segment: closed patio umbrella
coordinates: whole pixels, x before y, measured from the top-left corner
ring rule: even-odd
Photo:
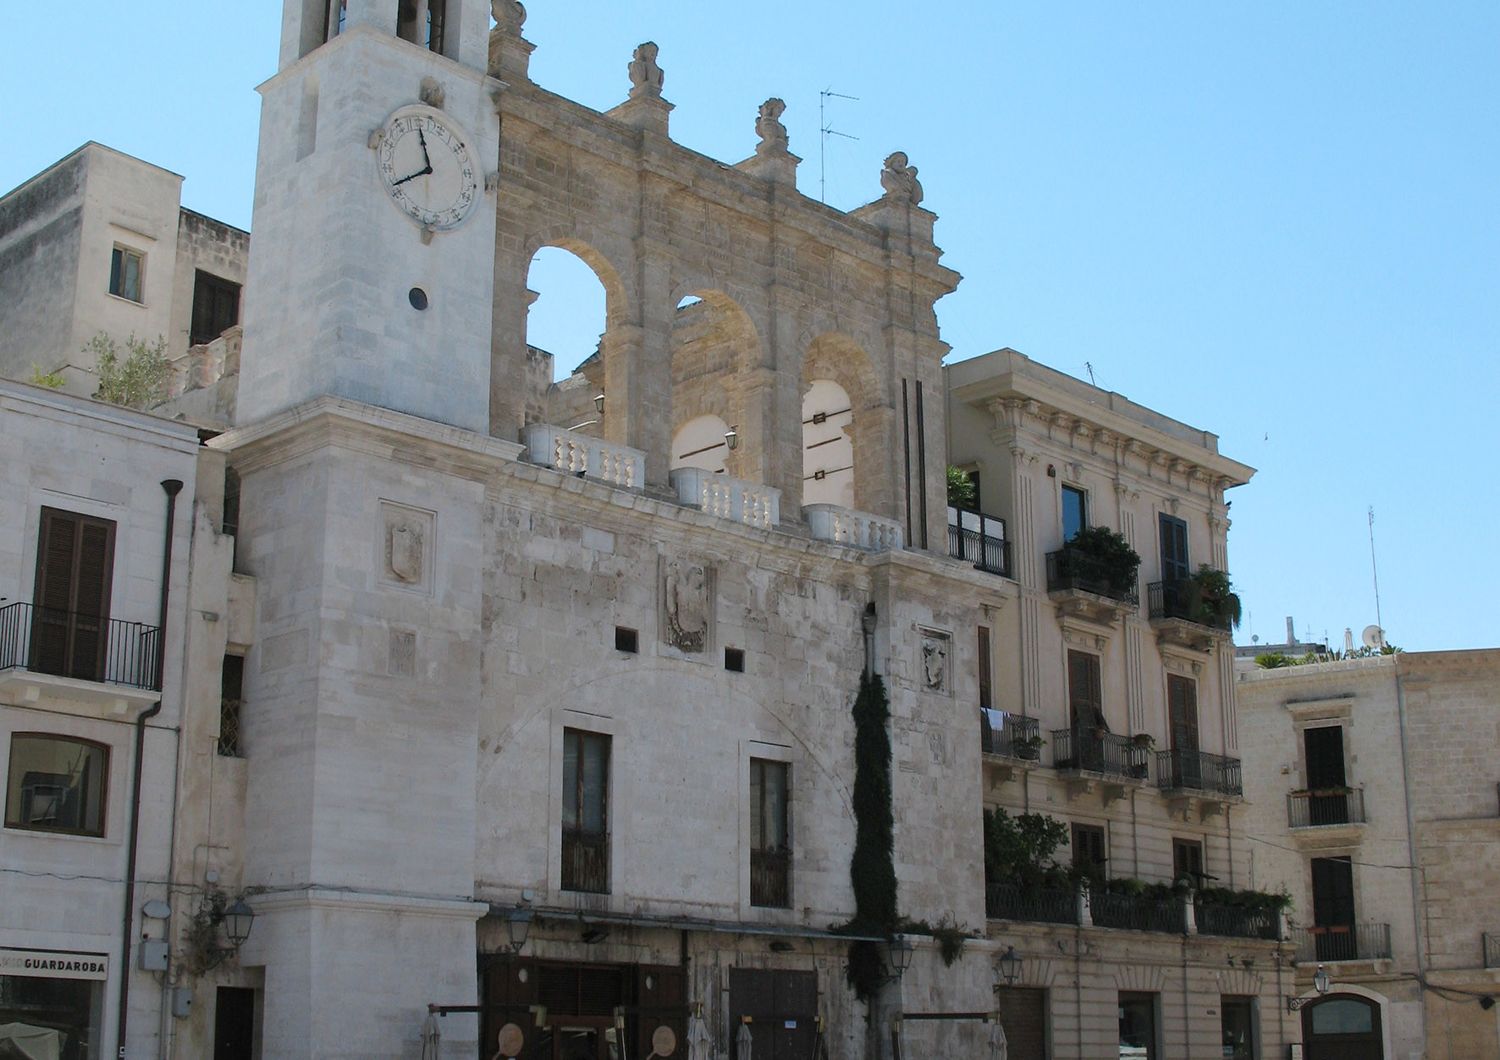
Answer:
[[[753,1041],[748,1022],[742,1022],[737,1036],[736,1060],[751,1060],[752,1054]]]
[[[710,1056],[711,1039],[705,1022],[699,1013],[695,1013],[689,1020],[687,1030],[687,1043],[688,1047],[687,1060],[709,1060]]]
[[[990,1021],[991,1029],[990,1034],[991,1060],[1008,1060],[1008,1043],[1001,1021],[996,1017]]]

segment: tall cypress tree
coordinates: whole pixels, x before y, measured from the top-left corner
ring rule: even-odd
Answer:
[[[852,711],[855,725],[855,773],[853,795],[856,835],[850,870],[855,900],[855,915],[848,928],[858,933],[890,936],[898,928],[897,883],[894,867],[891,763],[892,753],[887,727],[890,706],[880,675],[864,674]],[[851,943],[848,977],[860,999],[869,999],[878,988],[883,969],[877,947],[872,943]]]

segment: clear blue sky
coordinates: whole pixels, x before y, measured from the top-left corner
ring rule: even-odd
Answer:
[[[756,105],[781,95],[805,194],[818,195],[818,90],[829,87],[860,99],[831,109],[832,124],[859,139],[829,141],[828,201],[845,209],[878,196],[880,159],[901,148],[919,168],[947,262],[966,277],[958,292],[939,304],[940,324],[958,359],[1007,345],[1080,378],[1090,362],[1098,384],[1220,435],[1222,451],[1261,469],[1251,485],[1233,492],[1232,573],[1250,614],[1239,639],[1279,640],[1287,613],[1317,637],[1375,621],[1365,510],[1374,505],[1385,627],[1402,647],[1427,650],[1500,645],[1500,508],[1494,483],[1500,343],[1500,3],[1281,1],[1258,4],[929,2],[922,4],[537,3],[527,24],[536,81],[598,109],[623,99],[630,49],[644,39],[659,42],[677,141],[732,163],[753,151]],[[69,7],[65,32],[11,32],[0,47],[0,88],[13,107],[0,155],[0,187],[8,188],[93,138],[185,174],[185,205],[248,227],[259,109],[253,86],[274,70],[280,3],[85,2]],[[541,345],[583,346],[600,326],[547,284]]]

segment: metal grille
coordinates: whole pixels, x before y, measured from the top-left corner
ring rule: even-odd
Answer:
[[[1095,926],[1170,933],[1184,933],[1186,929],[1183,903],[1174,899],[1156,899],[1143,896],[1095,892],[1091,899],[1091,912]]]
[[[1029,716],[1013,714],[1004,714],[1004,724],[996,729],[986,716],[981,714],[983,753],[1036,761],[1040,756],[1040,733],[1038,720]]]
[[[1164,790],[1193,790],[1233,796],[1242,795],[1241,763],[1238,759],[1192,750],[1173,749],[1156,753],[1158,787]]]
[[[1144,747],[1125,737],[1105,732],[1075,728],[1052,730],[1055,768],[1137,779],[1148,779],[1150,752]]]
[[[1231,937],[1276,940],[1279,936],[1280,915],[1275,910],[1253,910],[1240,907],[1198,902],[1195,906],[1195,920],[1199,934]]]
[[[788,850],[751,849],[751,905],[756,906],[782,908],[790,908],[790,892],[789,885],[791,856]]]
[[[1390,924],[1366,923],[1354,925],[1328,925],[1300,928],[1297,932],[1297,961],[1312,962],[1387,959],[1391,958]]]
[[[1357,788],[1289,792],[1288,797],[1288,812],[1289,826],[1293,828],[1317,827],[1348,824],[1361,824],[1366,822],[1363,789]]]
[[[986,913],[988,918],[1032,922],[1067,924],[1078,924],[1078,895],[1072,890],[1041,887],[1026,887],[1016,884],[989,884],[986,889]]]

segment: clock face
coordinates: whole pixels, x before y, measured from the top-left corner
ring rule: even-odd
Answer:
[[[463,137],[441,113],[425,107],[409,107],[396,112],[387,122],[377,153],[378,175],[395,205],[424,227],[440,231],[453,229],[464,221],[478,197],[478,170]]]

